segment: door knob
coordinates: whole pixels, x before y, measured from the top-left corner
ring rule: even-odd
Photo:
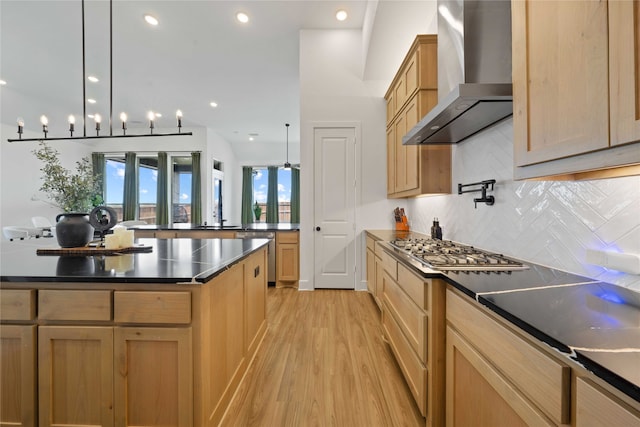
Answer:
[[[321,229],[320,225],[319,227],[318,225],[316,228],[316,231],[320,231]]]

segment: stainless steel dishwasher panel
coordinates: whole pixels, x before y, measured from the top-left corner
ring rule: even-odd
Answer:
[[[275,285],[276,277],[276,253],[275,236],[275,232],[265,231],[241,231],[236,233],[236,238],[249,238],[270,239],[270,241],[267,248],[268,254],[267,276],[269,284]]]

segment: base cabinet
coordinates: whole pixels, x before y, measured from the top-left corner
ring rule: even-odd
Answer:
[[[204,284],[100,283],[0,283],[0,426],[163,426],[198,427],[219,425],[227,407],[255,355],[266,332],[267,251],[265,246]]]
[[[489,425],[497,427],[561,425],[570,423],[571,370],[568,366],[552,357],[499,321],[483,308],[452,290],[447,290],[446,375],[446,417],[448,426]]]
[[[445,404],[444,398],[445,384],[445,284],[441,280],[425,278],[415,274],[381,249],[381,277],[379,293],[382,304],[382,323],[384,335],[388,342],[418,407],[425,419],[427,426],[444,426]]]
[[[299,279],[299,232],[285,232],[276,232],[276,287],[289,286],[297,287]]]

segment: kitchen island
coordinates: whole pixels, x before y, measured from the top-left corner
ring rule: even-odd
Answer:
[[[434,306],[428,311],[430,332],[447,335],[440,340],[429,337],[433,355],[446,358],[446,379],[437,386],[446,388],[446,399],[435,403],[446,406],[446,425],[520,425],[584,425],[638,425],[640,421],[640,294],[628,289],[524,261],[528,269],[505,272],[445,272],[426,269],[410,256],[387,243],[397,238],[417,237],[426,238],[423,234],[379,230],[367,232],[368,259],[374,263],[367,278],[377,283],[370,288],[382,307],[383,319],[398,318],[397,301],[408,300],[401,291],[412,277],[420,279],[426,288],[447,288],[444,298],[439,297],[439,310]],[[402,342],[411,342],[411,324],[400,319],[391,330],[390,341],[402,349]],[[400,359],[411,353],[392,348]],[[435,332],[431,325],[444,321],[445,326]],[[442,373],[436,369],[429,373],[429,378]]]
[[[135,244],[150,247],[151,251],[122,255],[66,256],[36,255],[36,249],[57,247],[53,239],[32,240],[2,244],[0,263],[0,325],[2,370],[0,422],[15,425],[161,425],[200,426],[217,425],[266,333],[266,247],[267,239],[138,239]]]
[[[175,223],[168,225],[139,225],[128,227],[134,230],[136,238],[148,238],[171,239],[177,238],[202,239],[219,238],[223,239],[244,238],[266,238],[271,239],[268,249],[268,257],[269,273],[268,282],[278,287],[297,287],[299,279],[299,224],[293,223],[253,223],[238,225],[206,225],[183,223]]]

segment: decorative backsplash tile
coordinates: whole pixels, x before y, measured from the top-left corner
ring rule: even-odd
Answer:
[[[413,230],[429,233],[433,217],[438,217],[443,228],[443,237],[552,267],[630,288],[640,292],[640,276],[613,271],[587,264],[585,260],[585,249],[601,249],[640,254],[640,177],[632,177],[586,181],[513,181],[513,168],[512,119],[507,120],[453,147],[453,190],[451,195],[427,197],[408,200],[406,208]],[[457,183],[472,183],[493,178],[496,182],[492,195],[497,199],[492,207],[480,202],[475,209],[473,199],[480,193],[457,194]]]

